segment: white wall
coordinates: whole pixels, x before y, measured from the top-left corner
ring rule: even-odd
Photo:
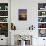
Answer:
[[[36,27],[35,28],[36,35],[33,36],[37,36],[37,31],[38,33],[37,28],[38,27],[37,24],[38,23],[37,16],[37,11],[38,7],[37,0],[18,0],[20,1],[16,0],[11,0],[11,22],[13,22],[16,26],[17,30],[16,31],[18,30],[19,33],[19,30],[22,30],[24,31],[29,29],[29,25],[30,27],[32,24]],[[27,9],[27,21],[19,21],[18,18],[18,9]],[[38,43],[36,42],[35,41],[38,41],[34,39],[36,38],[33,39],[34,42],[33,43],[34,44],[36,45]],[[22,32],[23,31],[21,31],[21,32]],[[25,33],[26,33],[26,32],[25,31]]]
[[[31,27],[32,23],[35,27],[35,30],[36,34],[34,35],[33,42],[33,46],[41,46],[40,44],[43,44],[42,46],[45,45],[42,43],[44,43],[43,40],[43,38],[40,38],[36,37],[35,39],[35,36],[38,36],[38,29],[37,31],[38,23],[38,17],[37,19],[38,15],[38,3],[46,3],[46,0],[11,0],[11,22],[15,24],[16,25],[16,29],[18,29],[15,31],[19,30],[24,30],[22,31],[30,29],[29,28],[30,25]],[[27,9],[27,21],[19,21],[18,18],[18,9]],[[18,32],[19,32],[20,31],[18,31]],[[33,34],[34,34],[34,33],[33,32]],[[39,43],[39,44],[38,44],[38,43]]]
[[[40,1],[36,0],[18,0],[20,1],[16,0],[11,0],[11,22],[15,24],[13,25],[16,25],[16,29],[19,30],[28,30],[29,28],[29,26],[34,25],[34,26],[36,30],[38,26],[37,22],[38,24],[38,17],[37,19],[38,11],[38,3],[42,2],[45,3],[46,1],[46,0],[38,0]],[[27,9],[27,21],[19,21],[18,18],[18,9]]]
[[[37,10],[37,2],[30,0],[18,0],[20,1],[16,0],[12,0],[11,3],[11,17],[12,15],[11,19],[12,21],[10,22],[12,22],[16,25],[16,29],[19,30],[28,30],[29,28],[29,26],[33,25],[31,24],[35,25],[36,28],[37,26],[36,27],[37,23],[36,25],[37,21],[37,12],[36,14]],[[18,9],[27,9],[27,21],[19,21],[18,18]]]
[[[37,19],[38,19],[37,17],[38,17],[38,12],[37,9],[38,9],[38,3],[42,2],[41,3],[46,3],[46,0],[11,0],[11,22],[13,22],[16,25],[16,29],[18,29],[16,31],[18,30],[19,33],[19,30],[23,30],[24,31],[24,30],[28,30],[29,26],[31,26],[33,24],[35,26],[35,32],[36,32],[36,34],[33,33],[34,35],[33,36],[34,36],[34,38],[32,39],[32,42],[33,42],[33,46],[44,46],[44,44],[46,44],[46,40],[45,41],[43,41],[43,38],[38,38],[38,37],[35,37],[35,36],[38,36],[38,30],[37,30],[37,27],[38,27],[38,22]],[[18,20],[18,9],[27,9],[27,21],[20,21]],[[12,39],[11,42],[13,42],[13,43],[11,43],[12,45],[14,44],[14,33],[12,32],[11,38],[12,37]],[[8,2],[8,0],[0,0],[0,3],[7,3]],[[10,9],[9,9],[9,17],[10,17]],[[9,5],[10,8],[10,5]],[[13,38],[12,35],[13,35]],[[45,39],[46,39],[46,38]],[[9,39],[8,39],[9,40]],[[13,40],[13,41],[12,41]]]

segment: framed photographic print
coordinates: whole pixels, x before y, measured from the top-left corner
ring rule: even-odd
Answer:
[[[46,29],[39,29],[39,37],[46,37]]]
[[[46,28],[46,23],[38,23],[38,28]]]
[[[42,10],[46,9],[46,3],[38,3],[38,10]]]
[[[0,35],[5,35],[5,37],[8,37],[8,23],[0,23]]]
[[[8,11],[0,11],[0,16],[8,16]]]
[[[18,19],[21,20],[27,20],[27,9],[19,9],[18,12],[18,17],[19,15]]]
[[[0,17],[0,22],[8,22],[8,17]]]

